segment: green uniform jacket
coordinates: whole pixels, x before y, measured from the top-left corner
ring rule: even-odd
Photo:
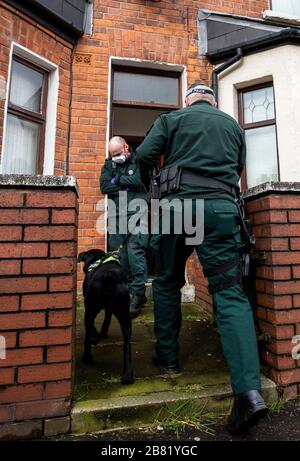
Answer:
[[[103,194],[107,194],[109,198],[115,202],[117,211],[119,211],[119,191],[127,191],[127,202],[130,203],[130,201],[137,198],[141,198],[145,199],[146,195],[145,187],[142,183],[138,166],[136,160],[135,154],[132,153],[130,158],[122,164],[114,165],[111,159],[106,159],[101,171],[100,182],[100,189]],[[115,184],[111,183],[112,178],[116,178]],[[127,214],[129,215],[133,213],[132,212]]]
[[[149,175],[149,171],[156,165],[161,155],[165,154],[164,166],[178,165],[200,175],[217,179],[236,187],[245,164],[246,150],[244,132],[237,122],[229,115],[213,107],[207,102],[199,101],[188,107],[159,116],[141,145],[136,150],[137,158],[143,179]],[[178,195],[195,197],[195,192],[198,197],[207,197],[212,198],[219,197],[232,197],[225,192],[214,191],[198,186],[182,186]]]

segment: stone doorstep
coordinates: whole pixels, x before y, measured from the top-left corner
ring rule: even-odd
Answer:
[[[70,416],[66,416],[64,417],[54,418],[45,420],[44,423],[44,433],[43,435],[47,437],[55,436],[59,434],[65,434],[69,432],[70,430]]]
[[[194,392],[160,392],[131,396],[108,399],[91,400],[75,403],[71,412],[71,433],[78,434],[95,433],[116,430],[122,430],[135,427],[146,427],[152,425],[157,418],[159,411],[161,416],[165,415],[168,408],[175,408],[181,403],[185,401],[190,401],[194,407],[201,409],[204,407],[209,411],[213,411],[217,414],[222,414],[229,409],[232,399],[232,393],[230,383],[222,383],[224,384],[212,385],[200,391]],[[262,376],[262,393],[267,403],[278,399],[278,394],[276,384],[268,378]]]

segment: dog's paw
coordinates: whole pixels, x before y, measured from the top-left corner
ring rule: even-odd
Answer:
[[[91,339],[91,345],[94,346],[98,345],[98,342],[99,344],[101,338],[100,335],[96,335],[98,336],[92,336]]]
[[[103,331],[101,331],[99,335],[99,340],[107,339],[108,337],[108,332],[106,331],[101,332]]]
[[[127,376],[128,375],[124,375],[122,378],[122,384],[125,385],[133,384],[134,383],[134,379],[133,375]]]
[[[82,362],[86,364],[92,364],[94,363],[94,359],[93,359],[92,355],[90,355],[84,354],[81,359]]]

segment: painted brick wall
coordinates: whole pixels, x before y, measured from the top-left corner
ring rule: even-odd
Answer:
[[[0,109],[0,156],[1,154],[2,146],[4,111],[7,94],[7,84],[11,43],[15,42],[27,48],[31,51],[38,54],[44,58],[59,66],[59,86],[57,116],[57,125],[55,147],[55,170],[54,174],[64,174],[65,170],[68,130],[69,113],[68,108],[69,104],[70,82],[70,66],[73,46],[9,5],[2,1],[0,3]]]
[[[105,239],[103,235],[99,235],[95,228],[95,222],[99,214],[96,209],[96,203],[101,198],[99,188],[99,178],[100,170],[105,158],[107,126],[107,106],[110,102],[109,89],[109,57],[113,56],[155,61],[186,66],[188,84],[199,78],[205,80],[209,78],[211,67],[205,59],[198,58],[198,47],[197,16],[199,8],[208,8],[216,11],[262,17],[262,11],[268,7],[268,1],[239,1],[209,0],[205,1],[185,0],[163,0],[159,2],[147,2],[143,0],[94,0],[94,17],[93,34],[80,39],[75,55],[71,143],[70,154],[70,172],[78,178],[81,194],[79,224],[79,241],[80,251],[93,247],[104,247]]]
[[[61,188],[49,189],[6,188],[0,187],[0,334],[6,339],[6,360],[0,359],[0,438],[29,437],[40,436],[43,432],[43,419],[65,416],[69,414],[72,388],[73,338],[75,324],[77,231],[78,198],[75,191]]]

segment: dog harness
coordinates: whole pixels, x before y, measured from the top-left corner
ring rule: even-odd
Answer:
[[[120,257],[118,253],[119,252],[111,252],[109,253],[108,253],[100,259],[91,264],[88,268],[87,271],[90,272],[94,270],[96,268],[110,262],[114,262],[120,265]]]

